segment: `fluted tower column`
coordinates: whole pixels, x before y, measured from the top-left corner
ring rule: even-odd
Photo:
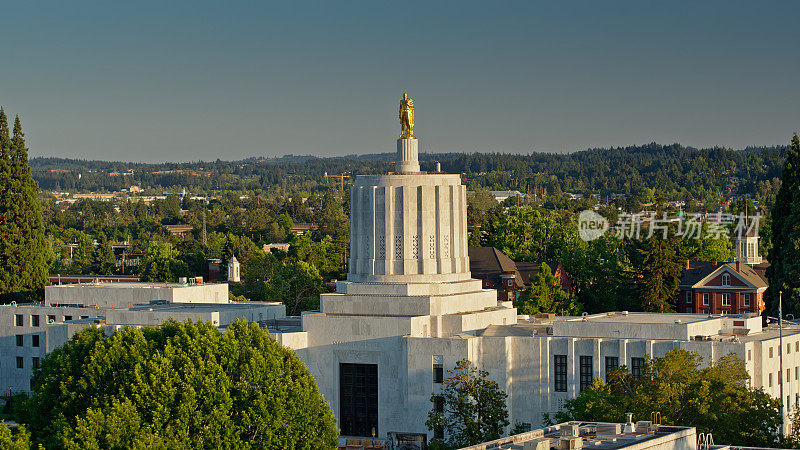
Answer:
[[[414,138],[401,138],[397,140],[397,154],[396,173],[416,173],[420,171],[420,167],[418,159],[418,139]]]

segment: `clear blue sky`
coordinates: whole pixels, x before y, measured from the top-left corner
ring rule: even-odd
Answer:
[[[416,131],[424,151],[568,152],[592,147],[677,142],[698,147],[784,144],[800,126],[800,1],[602,1],[566,2],[456,1],[182,2],[60,1],[5,1],[0,8],[0,30],[3,44],[0,59],[0,104],[23,120],[33,155],[143,161],[173,161],[225,159],[289,154],[342,155],[393,151],[399,126],[396,116],[397,102],[405,89],[416,101]]]

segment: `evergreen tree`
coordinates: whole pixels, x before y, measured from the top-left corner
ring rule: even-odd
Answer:
[[[579,315],[582,311],[582,306],[577,300],[574,295],[568,293],[563,290],[559,281],[553,274],[547,263],[542,263],[534,279],[531,280],[531,287],[526,290],[518,299],[515,303],[519,314],[555,313],[561,315]]]
[[[674,305],[677,299],[677,289],[682,269],[678,254],[678,244],[673,236],[663,240],[661,235],[655,234],[644,242],[639,249],[641,260],[640,270],[636,277],[642,310],[650,312],[674,312]]]
[[[793,313],[796,317],[800,312],[800,258],[798,254],[800,250],[800,141],[796,132],[791,140],[782,174],[782,183],[777,195],[772,209],[771,242],[771,249],[768,259],[771,265],[766,272],[770,283],[771,301],[770,309],[777,314],[779,293],[783,291],[784,313]]]
[[[10,251],[6,237],[12,234],[10,215],[9,211],[11,207],[12,198],[10,189],[11,183],[12,166],[10,133],[9,133],[7,117],[2,107],[0,107],[0,234],[3,238],[0,241],[0,295],[7,292],[11,274],[11,268],[8,264],[8,253]]]
[[[38,186],[31,176],[26,145],[19,117],[15,117],[13,136],[8,135],[7,117],[3,113],[0,117],[0,147],[2,147],[2,167],[0,167],[3,200],[0,204],[0,216],[3,220],[0,253],[0,264],[5,272],[0,277],[0,294],[6,299],[26,299],[38,294],[48,282],[47,275],[48,267],[45,236],[41,208],[38,198]]]

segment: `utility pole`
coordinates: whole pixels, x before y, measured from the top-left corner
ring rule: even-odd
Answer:
[[[206,208],[207,210],[206,204],[207,200],[205,200],[203,205],[202,224],[202,243],[204,247],[207,246],[207,238],[206,217]]]
[[[779,291],[779,354],[780,372],[779,376],[781,408],[781,416],[782,424],[781,426],[782,436],[786,436],[787,429],[785,417],[785,413],[788,401],[784,397],[784,384],[787,378],[783,371],[783,351],[782,328],[782,320],[783,316],[782,309],[782,291]]]

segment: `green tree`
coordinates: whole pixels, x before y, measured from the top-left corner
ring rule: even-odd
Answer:
[[[186,263],[178,259],[179,253],[172,246],[172,244],[164,242],[151,242],[148,246],[144,259],[141,277],[142,281],[161,282],[174,282],[179,277],[188,275],[188,267]]]
[[[322,277],[316,267],[303,261],[289,261],[283,263],[280,268],[266,283],[266,297],[268,301],[277,301],[286,304],[288,315],[298,315],[303,311],[318,309],[320,304],[319,296],[324,290]]]
[[[262,448],[273,449],[310,448],[335,448],[338,432],[331,412],[306,367],[292,351],[283,347],[255,324],[241,320],[231,324],[223,334],[209,323],[169,322],[158,328],[125,329],[108,336],[99,328],[87,328],[79,332],[66,344],[47,355],[32,379],[32,393],[22,413],[35,442],[51,448]]]
[[[112,274],[115,268],[116,259],[113,253],[110,243],[106,240],[105,236],[101,234],[99,239],[92,252],[92,266],[91,270],[94,274],[101,275],[108,275]]]
[[[634,412],[634,417],[649,418],[652,411],[660,411],[664,425],[691,425],[697,427],[698,432],[713,433],[715,440],[736,446],[775,447],[781,441],[776,431],[780,429],[781,420],[778,401],[762,391],[747,387],[749,376],[742,360],[731,354],[708,366],[701,367],[702,358],[685,350],[675,349],[660,358],[648,358],[640,377],[633,377],[624,366],[607,375],[608,382],[597,379],[577,397],[566,402],[563,409],[556,414],[555,421],[581,420],[619,422],[626,412]]]
[[[458,448],[496,439],[502,436],[509,423],[506,402],[507,394],[493,381],[488,379],[488,373],[478,369],[468,360],[460,360],[453,370],[448,370],[448,376],[443,380],[441,397],[432,395],[430,400],[434,405],[428,416],[425,426],[434,431],[441,430],[445,437],[437,443],[454,448]],[[437,404],[441,404],[442,408],[437,408]]]
[[[7,450],[28,450],[31,448],[30,441],[30,434],[28,433],[23,425],[19,425],[13,433],[6,425],[4,421],[0,423],[0,448]]]
[[[797,255],[800,251],[800,140],[795,132],[788,150],[782,174],[782,183],[775,200],[772,210],[771,235],[771,250],[768,257],[770,264],[767,270],[767,276],[770,282],[771,303],[770,309],[777,314],[779,293],[783,292],[784,313],[792,313],[796,316],[800,315],[800,259]]]
[[[41,206],[37,197],[39,192],[38,185],[32,178],[28,160],[28,153],[19,117],[15,117],[13,135],[9,135],[7,119],[4,111],[0,108],[0,199],[0,258],[0,295],[8,300],[17,299],[25,299],[41,295],[41,291],[48,282],[47,242],[45,237]]]
[[[726,262],[731,261],[734,255],[733,245],[727,233],[718,235],[712,233],[708,224],[704,222],[700,230],[699,236],[686,236],[681,240],[680,253],[682,259],[687,259],[701,261],[713,261]]]
[[[531,282],[531,286],[517,299],[514,306],[518,308],[518,313],[529,315],[540,313],[556,313],[560,315],[579,315],[582,311],[582,306],[577,300],[575,296],[566,292],[562,289],[559,281],[553,274],[548,264],[542,263],[535,277]]]
[[[640,244],[632,243],[638,250],[640,261],[633,267],[638,267],[637,280],[640,301],[642,310],[652,312],[673,312],[677,296],[677,288],[683,267],[677,254],[678,246],[676,238],[672,235],[666,239],[656,234]]]

